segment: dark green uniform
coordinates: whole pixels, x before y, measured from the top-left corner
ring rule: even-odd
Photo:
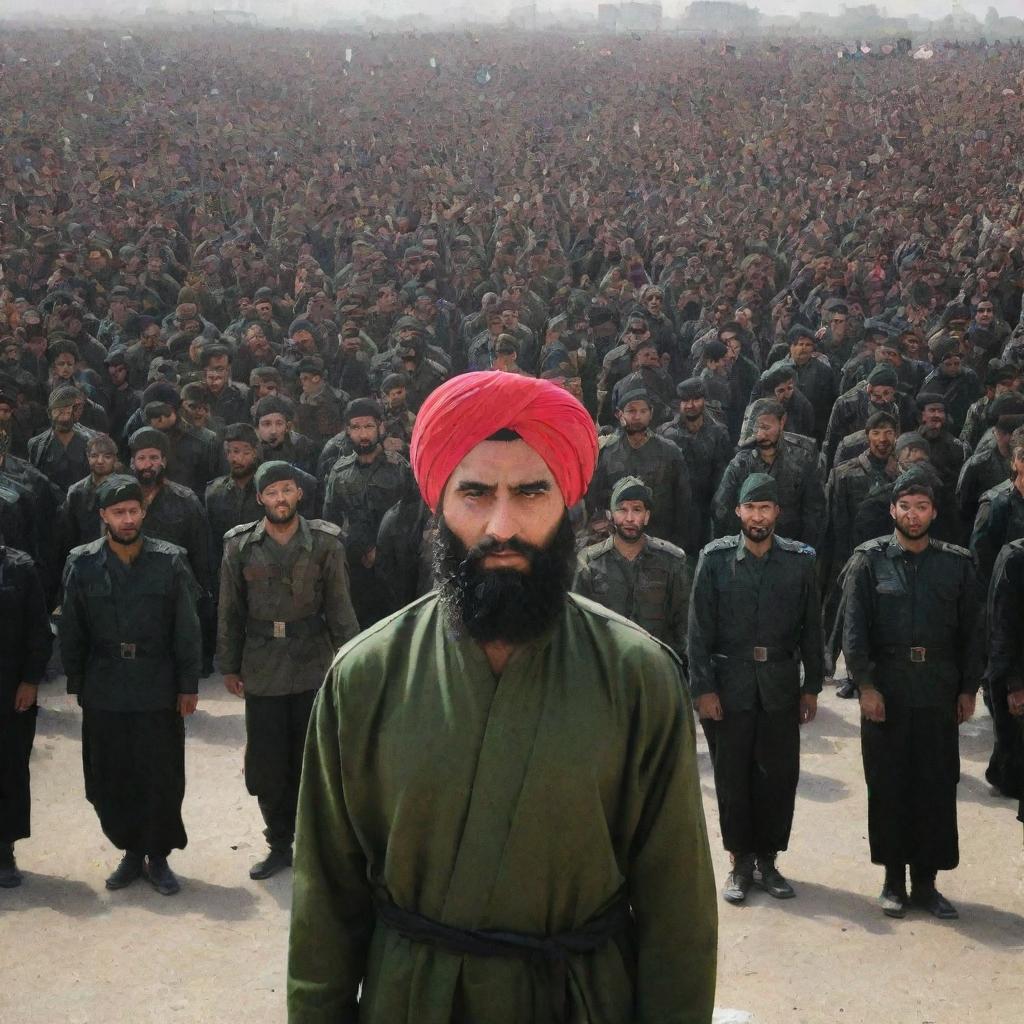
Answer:
[[[777,535],[800,541],[817,549],[825,528],[826,508],[821,462],[813,440],[786,432],[779,441],[775,458],[770,464],[762,459],[756,446],[745,446],[738,451],[726,469],[713,501],[713,511],[719,535],[731,535],[739,529],[735,511],[742,483],[753,473],[764,473],[774,478],[778,486],[780,513],[776,526]]]
[[[172,849],[185,847],[187,840],[180,813],[185,787],[183,721],[176,708],[178,694],[197,694],[201,657],[201,634],[196,608],[196,585],[181,547],[143,536],[141,553],[129,567],[112,552],[105,537],[71,551],[64,572],[65,593],[59,625],[60,648],[69,693],[76,695],[83,710],[82,752],[87,797],[97,811],[104,833],[118,849],[164,858]]]
[[[299,517],[298,530],[285,546],[268,537],[263,518],[228,530],[220,576],[218,661],[221,673],[241,675],[245,687],[247,743],[244,767],[248,792],[257,797],[266,825],[265,834],[271,849],[289,849],[292,843],[303,747],[312,702],[336,651],[359,631],[350,597],[344,550],[340,542],[340,529],[333,524]]]
[[[617,481],[627,476],[639,477],[652,491],[651,516],[647,529],[649,534],[667,540],[678,547],[685,547],[691,531],[692,501],[691,487],[686,463],[678,447],[664,437],[648,432],[644,443],[636,449],[631,445],[624,430],[619,430],[600,450],[596,471],[586,496],[587,509],[592,513],[609,509],[611,493]]]
[[[973,454],[963,463],[956,486],[956,497],[963,531],[969,536],[975,521],[982,495],[988,491],[1011,478],[1010,458],[1001,454],[997,446]]]
[[[691,580],[684,551],[662,539],[648,536],[635,559],[627,559],[616,548],[613,536],[580,552],[572,590],[628,618],[674,650],[685,665],[687,621]]]
[[[970,554],[964,549],[934,539],[920,555],[906,552],[894,535],[872,540],[856,548],[846,573],[843,648],[852,679],[862,692],[875,688],[885,699],[885,721],[862,720],[862,749],[868,792],[868,824],[872,862],[889,866],[910,865],[923,873],[952,869],[959,863],[955,791],[959,775],[957,696],[975,693],[980,682],[982,641],[978,629],[979,607],[976,578]]]
[[[64,493],[75,483],[90,473],[86,449],[89,439],[95,436],[95,432],[75,423],[67,444],[63,443],[52,428],[30,439],[28,444],[29,460],[34,467],[39,470]]]
[[[863,429],[869,417],[876,412],[883,411],[892,415],[908,430],[910,426],[903,417],[898,402],[882,405],[873,404],[869,399],[866,381],[839,397],[835,402],[830,416],[822,450],[828,467],[834,464],[838,447],[847,436]]]
[[[1012,480],[1007,480],[981,495],[970,543],[970,548],[975,560],[981,587],[986,589],[990,582],[995,562],[1004,545],[1018,539],[1024,538],[1024,498]]]
[[[725,537],[708,544],[701,553],[691,594],[688,639],[692,696],[717,693],[724,712],[721,721],[702,720],[713,763],[724,847],[738,856],[753,854],[767,858],[788,847],[799,772],[799,702],[801,694],[819,694],[824,672],[823,638],[814,551],[806,545],[776,535],[767,553],[760,559],[751,554],[740,536]]]

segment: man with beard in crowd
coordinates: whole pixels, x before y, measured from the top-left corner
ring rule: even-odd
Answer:
[[[672,649],[686,666],[686,631],[691,579],[684,550],[661,539],[646,534],[652,500],[650,489],[636,477],[623,477],[613,488],[611,499],[611,537],[580,552],[572,590],[599,603],[641,626]]]
[[[723,841],[733,865],[721,895],[729,903],[742,903],[755,881],[775,899],[792,898],[796,893],[776,867],[777,854],[788,848],[799,773],[799,727],[814,720],[824,672],[823,640],[814,550],[804,544],[776,535],[775,528],[780,516],[778,483],[772,476],[754,472],[743,481],[736,508],[741,534],[716,540],[702,550],[696,573],[690,608],[691,689],[707,738],[713,766]]]
[[[60,509],[59,536],[61,563],[72,548],[96,540],[102,535],[103,527],[98,512],[97,493],[100,486],[117,468],[117,449],[112,439],[103,433],[89,439],[86,449],[90,473],[70,487]]]
[[[297,469],[281,461],[268,461],[258,467],[253,484],[263,516],[229,530],[224,537],[225,553],[220,572],[218,660],[228,692],[245,699],[246,733],[245,776],[248,792],[258,798],[269,849],[266,857],[251,867],[250,878],[264,880],[290,865],[304,741],[314,698],[336,651],[360,631],[351,603],[345,556],[338,527],[321,520],[308,520],[297,513],[302,495]]]
[[[60,648],[69,693],[76,696],[83,710],[82,745],[86,795],[95,808],[105,835],[125,855],[105,883],[110,890],[125,888],[144,874],[162,895],[173,895],[181,888],[167,861],[168,853],[188,843],[180,813],[185,790],[184,719],[197,708],[202,639],[196,609],[196,584],[181,548],[142,533],[146,512],[142,486],[132,477],[113,475],[102,484],[97,497],[106,535],[71,552],[64,573],[65,593],[59,625]]]
[[[313,441],[294,429],[295,419],[295,404],[286,396],[268,395],[257,403],[253,411],[253,418],[265,456],[270,460],[285,461],[299,468],[314,476],[317,468],[317,449]]]
[[[335,661],[313,712],[300,793],[288,982],[290,1024],[310,1024],[344,1016],[374,1024],[430,1015],[498,1024],[540,1019],[582,1019],[597,1004],[610,1021],[635,1017],[703,1024],[711,1019],[714,997],[716,926],[711,868],[699,796],[692,721],[676,657],[635,625],[569,591],[574,544],[566,513],[585,492],[598,453],[593,423],[583,407],[558,385],[517,375],[470,372],[442,385],[419,410],[411,455],[424,500],[439,518],[435,561],[439,592],[428,595],[348,645]]]
[[[936,890],[936,872],[955,868],[959,861],[956,802],[959,774],[958,726],[972,718],[982,670],[983,641],[974,568],[968,551],[929,537],[935,513],[934,491],[915,468],[900,476],[893,487],[890,510],[896,532],[858,546],[846,574],[843,649],[852,679],[860,692],[862,749],[868,794],[868,828],[872,862],[886,868],[880,904],[887,917],[904,917],[909,902],[942,919],[957,918],[957,910]],[[909,864],[912,888],[908,898],[906,871]]]
[[[856,386],[839,397],[833,407],[826,434],[823,450],[827,468],[832,468],[837,458],[837,454],[844,440],[856,432],[862,430],[869,416],[880,409],[895,416],[904,425],[903,414],[896,400],[898,379],[895,371],[887,364],[879,364],[872,369],[864,384]]]

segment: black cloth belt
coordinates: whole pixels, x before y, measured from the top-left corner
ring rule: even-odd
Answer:
[[[253,618],[248,618],[246,624],[246,633],[255,636],[268,637],[276,639],[307,637],[314,636],[326,630],[326,622],[321,614],[316,613],[297,620],[287,621],[261,620]]]
[[[386,895],[375,895],[374,902],[378,918],[387,926],[408,940],[434,946],[455,954],[483,957],[515,958],[546,967],[554,1022],[569,1021],[569,1007],[567,998],[568,960],[571,956],[595,952],[615,937],[626,932],[632,921],[628,900],[624,889],[618,892],[606,908],[578,929],[549,936],[541,936],[495,929],[464,929],[447,925],[414,912],[397,907]]]
[[[91,642],[91,650],[93,654],[122,660],[153,659],[166,657],[168,652],[165,648],[154,649],[144,644],[126,641],[110,641],[99,640]]]
[[[755,646],[731,647],[715,652],[714,657],[759,663],[791,661],[795,659],[797,653],[790,649],[774,646]]]
[[[929,661],[946,661],[955,660],[953,649],[945,646],[912,647],[908,646],[885,646],[877,649],[875,658],[883,658],[918,663],[925,663]]]

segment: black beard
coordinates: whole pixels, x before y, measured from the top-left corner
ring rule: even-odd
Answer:
[[[466,635],[479,643],[499,642],[521,644],[537,638],[549,630],[561,612],[571,585],[575,556],[575,540],[567,514],[562,520],[551,542],[545,548],[538,548],[514,538],[500,547],[520,553],[530,561],[530,572],[505,569],[489,570],[482,567],[483,558],[500,545],[488,540],[468,551],[439,514],[433,550],[433,571],[447,623],[456,636]]]
[[[930,525],[923,528],[919,528],[917,532],[913,533],[902,527],[898,521],[895,521],[894,524],[896,532],[905,539],[914,541],[919,540],[923,537],[927,536],[930,530]]]
[[[646,527],[618,526],[613,522],[611,525],[612,532],[626,542],[630,544],[638,543],[645,537]]]
[[[142,532],[141,527],[136,529],[126,536],[123,532],[116,531],[108,525],[107,529],[109,538],[115,543],[128,547],[135,543],[140,537]]]
[[[269,507],[265,507],[265,515],[268,521],[279,526],[284,526],[291,522],[298,513],[297,506],[284,513],[278,513]]]
[[[643,434],[647,432],[648,428],[647,426],[627,425],[623,428],[626,435],[634,436]]]
[[[379,440],[354,442],[353,440],[352,445],[353,451],[358,455],[365,455],[374,451],[379,443]]]
[[[157,469],[134,470],[134,474],[139,483],[148,486],[156,486],[161,484],[164,479],[166,470],[163,468]]]
[[[774,532],[774,526],[770,527],[747,527],[741,524],[741,531],[745,537],[756,543],[762,542],[769,538]]]

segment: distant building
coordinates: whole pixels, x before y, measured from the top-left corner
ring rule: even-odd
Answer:
[[[682,22],[683,27],[694,30],[734,33],[756,28],[760,20],[760,12],[744,3],[730,2],[730,0],[697,0],[689,4],[683,15]]]
[[[660,3],[618,3],[618,4],[598,4],[598,24],[601,29],[608,32],[635,32],[656,31],[661,27],[662,17],[662,7]]]

